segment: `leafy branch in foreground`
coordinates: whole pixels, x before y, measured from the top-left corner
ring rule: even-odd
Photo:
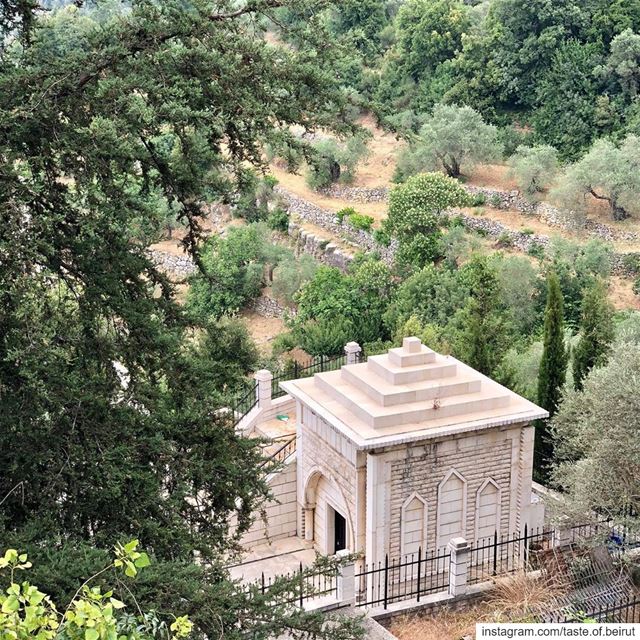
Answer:
[[[151,564],[147,554],[138,550],[139,541],[133,540],[124,545],[116,544],[114,561],[86,580],[78,589],[63,613],[59,611],[51,598],[26,580],[18,584],[15,580],[16,573],[32,568],[27,556],[13,549],[8,549],[0,560],[0,570],[9,568],[10,572],[10,584],[0,596],[0,630],[3,638],[19,640],[30,638],[41,640],[176,640],[190,636],[193,625],[186,616],[175,617],[169,625],[152,612],[145,615],[138,606],[138,616],[124,615],[125,603],[115,597],[112,590],[103,592],[100,586],[89,586],[101,575],[119,569],[132,578],[136,576],[139,570]]]

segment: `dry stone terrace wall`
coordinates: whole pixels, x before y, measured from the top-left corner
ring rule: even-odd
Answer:
[[[486,204],[498,209],[517,211],[526,215],[533,215],[551,226],[571,230],[584,230],[590,235],[606,241],[622,240],[633,241],[640,238],[640,234],[635,232],[621,231],[603,223],[588,219],[573,212],[562,210],[545,202],[533,203],[524,198],[518,190],[507,191],[484,187],[478,187],[470,185],[463,185],[466,191],[473,195],[483,195],[486,200]],[[323,195],[359,203],[384,202],[388,200],[389,188],[385,187],[373,188],[351,187],[340,185],[336,185],[320,191]]]
[[[197,267],[189,255],[178,256],[168,253],[156,250],[150,250],[149,254],[156,265],[162,270],[184,277],[191,275],[197,271]]]
[[[301,219],[311,223],[351,242],[360,250],[377,252],[387,264],[391,264],[397,249],[397,244],[394,240],[389,247],[385,247],[376,242],[371,233],[359,230],[355,230],[346,223],[340,224],[333,213],[291,194],[282,188],[277,187],[279,193],[290,211]],[[530,234],[515,230],[495,220],[469,215],[457,209],[445,211],[447,216],[455,216],[465,227],[495,239],[508,240],[510,245],[524,252],[528,251],[537,246],[545,248],[550,244],[550,237],[543,234]],[[325,263],[343,269],[347,268],[353,257],[340,251],[337,246],[321,239],[292,222],[288,231],[295,238],[299,249],[310,253]],[[607,233],[614,231],[618,238],[633,239],[638,234],[613,230],[609,227],[593,221],[587,221],[595,228],[601,229],[598,233],[590,234],[610,242],[614,238]],[[612,273],[625,276],[634,275],[624,263],[625,253],[612,253]],[[546,216],[551,216],[554,210],[559,216],[564,214],[544,203],[537,207],[547,210]],[[550,225],[566,228],[566,224],[554,223],[545,218]],[[505,201],[505,208],[514,208],[510,204],[513,200]],[[499,194],[518,193],[494,191]],[[484,190],[490,192],[495,190]]]
[[[283,317],[287,312],[292,313],[292,310],[282,305],[276,300],[268,296],[262,295],[248,303],[246,308],[253,311],[262,317],[277,318]]]

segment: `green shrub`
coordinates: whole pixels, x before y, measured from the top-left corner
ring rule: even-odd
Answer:
[[[288,230],[289,220],[289,213],[283,209],[277,208],[270,214],[267,220],[267,224],[270,229],[277,231],[285,232]]]
[[[635,295],[639,295],[640,297],[640,277],[638,277],[634,280],[633,287],[633,291]]]
[[[631,273],[634,274],[640,273],[640,253],[629,253],[624,256],[623,260],[623,264],[626,270]]]
[[[498,209],[501,205],[501,201],[502,202],[500,197],[499,194],[495,193],[490,196],[489,200],[489,204],[493,207]]]
[[[508,232],[504,232],[500,234],[497,240],[497,244],[502,247],[512,247],[514,243],[511,236]]]
[[[352,216],[353,215],[359,215],[355,208],[351,207],[346,207],[335,213],[336,217],[340,223],[343,223],[344,219]]]
[[[348,221],[351,226],[357,229],[365,231],[370,231],[374,222],[374,218],[370,216],[362,214],[354,213],[349,216]]]
[[[476,193],[470,195],[470,206],[475,207],[485,205],[487,200],[485,193]]]
[[[527,254],[540,260],[544,259],[545,253],[544,246],[539,243],[536,242],[532,243],[527,251]]]
[[[378,243],[386,247],[388,247],[391,243],[391,236],[384,226],[383,228],[375,229],[373,233],[374,240]]]
[[[520,232],[521,234],[529,236],[534,235],[534,230],[530,228],[526,227],[524,228],[522,228]]]

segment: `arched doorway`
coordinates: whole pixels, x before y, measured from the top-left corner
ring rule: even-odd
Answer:
[[[313,541],[316,548],[320,553],[327,555],[333,555],[339,551],[353,547],[353,529],[350,510],[344,495],[336,481],[319,470],[314,470],[307,478],[304,491],[304,531],[306,540]]]

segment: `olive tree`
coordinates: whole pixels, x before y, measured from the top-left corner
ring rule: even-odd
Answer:
[[[516,179],[519,188],[527,197],[532,197],[544,191],[549,185],[555,176],[558,169],[557,151],[554,147],[547,145],[537,145],[532,147],[524,146],[519,146],[509,160],[510,175]]]
[[[636,391],[640,374],[640,344],[620,343],[615,346],[606,365],[592,370],[585,379],[582,391],[567,388],[561,407],[551,423],[555,444],[556,460],[552,476],[556,484],[566,492],[567,504],[581,515],[595,511],[613,516],[638,510],[640,506],[640,448],[639,444],[640,422],[640,397]]]
[[[596,141],[584,157],[567,168],[553,193],[556,198],[567,207],[584,211],[588,206],[591,197],[607,204],[614,220],[623,220],[638,212],[638,200],[640,196],[640,138],[629,134],[619,146],[610,140],[602,139]]]
[[[501,146],[498,140],[498,128],[484,122],[481,115],[471,107],[439,104],[435,106],[432,114],[422,126],[416,139],[400,157],[398,173],[404,176],[427,170],[443,170],[448,176],[456,178],[461,175],[463,165],[467,170],[477,163],[490,162],[499,158],[501,154]]]

